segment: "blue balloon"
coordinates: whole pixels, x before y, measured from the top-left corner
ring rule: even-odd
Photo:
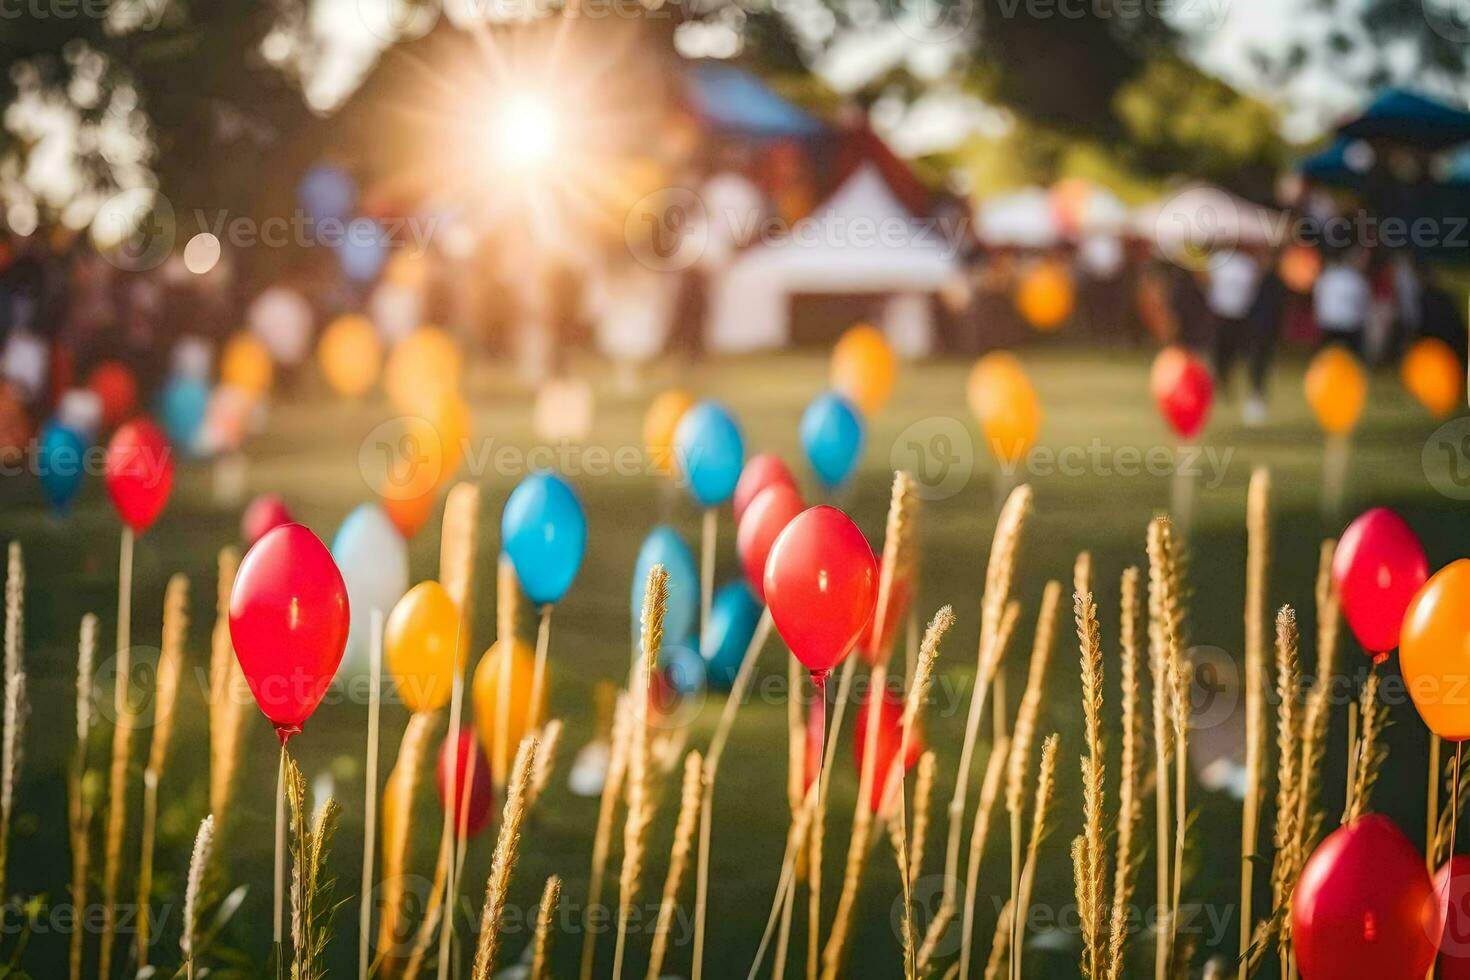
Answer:
[[[744,446],[740,428],[730,412],[720,403],[706,400],[693,406],[680,419],[674,434],[674,447],[678,463],[697,502],[706,508],[717,506],[732,496],[744,464]]]
[[[357,192],[355,185],[351,178],[338,167],[326,164],[319,164],[310,168],[304,173],[297,186],[296,193],[298,206],[315,222],[345,220],[355,208]]]
[[[372,610],[379,610],[386,619],[409,586],[409,560],[407,543],[378,503],[364,503],[355,508],[341,524],[332,542],[332,555],[342,573],[351,611],[348,640],[337,676],[342,681],[369,676]]]
[[[687,646],[675,644],[668,644],[660,648],[658,668],[662,676],[676,694],[681,698],[697,694],[703,689],[706,679],[705,662]]]
[[[501,525],[503,548],[512,561],[522,586],[533,603],[539,606],[559,601],[574,581],[584,555],[587,533],[585,515],[581,504],[572,488],[558,476],[544,471],[527,476],[511,494],[503,510]]]
[[[337,250],[344,275],[351,281],[361,283],[374,280],[382,269],[387,257],[387,237],[376,221],[361,216],[346,224],[344,236]]]
[[[700,598],[700,583],[699,572],[694,555],[681,536],[672,527],[661,525],[654,528],[644,540],[636,560],[631,591],[632,628],[635,641],[639,636],[647,577],[654,564],[662,564],[668,573],[668,600],[664,623],[665,634],[670,643],[679,643],[692,639],[698,622]]]
[[[706,667],[709,686],[726,692],[731,688],[762,614],[762,605],[745,582],[740,579],[720,587],[713,600],[710,622],[703,638],[702,652]]]
[[[865,440],[864,424],[860,415],[846,398],[829,391],[815,399],[804,412],[800,424],[800,438],[808,460],[822,483],[829,488],[840,486],[851,476],[861,456]]]
[[[65,515],[81,484],[84,473],[84,456],[88,447],[87,440],[76,431],[53,419],[45,424],[39,436],[36,466],[42,489],[56,514]]]
[[[210,390],[201,379],[179,376],[169,380],[160,393],[158,400],[158,415],[167,434],[172,442],[192,454],[197,450],[210,399]]]

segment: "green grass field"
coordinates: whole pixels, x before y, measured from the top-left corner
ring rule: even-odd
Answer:
[[[1398,507],[1423,537],[1434,568],[1470,547],[1470,509],[1432,488],[1420,457],[1436,423],[1405,395],[1391,372],[1374,377],[1369,411],[1354,440],[1343,520],[1323,518],[1320,507],[1323,442],[1301,398],[1302,361],[1289,358],[1276,372],[1270,426],[1248,431],[1233,404],[1220,400],[1207,432],[1188,549],[1189,637],[1238,663],[1242,644],[1245,492],[1252,466],[1269,466],[1274,478],[1275,537],[1269,601],[1298,607],[1304,637],[1313,636],[1312,590],[1319,544],[1355,512],[1374,503]],[[1041,448],[1082,462],[1031,475],[1036,505],[1024,537],[1016,591],[1024,611],[1006,671],[1012,707],[1023,685],[1036,607],[1047,578],[1069,579],[1077,551],[1092,552],[1104,629],[1110,730],[1116,732],[1117,580],[1125,565],[1142,563],[1147,519],[1170,504],[1171,478],[1161,473],[1119,474],[1134,452],[1170,452],[1175,443],[1148,400],[1146,355],[1072,350],[1025,353],[1046,412]],[[952,789],[976,652],[981,584],[996,509],[995,472],[964,406],[967,363],[938,361],[904,368],[893,400],[871,429],[862,472],[839,500],[877,544],[881,536],[892,465],[916,466],[954,492],[923,506],[920,616],[952,603],[959,619],[944,646],[926,734],[939,759],[937,812]],[[76,632],[83,612],[99,613],[103,649],[114,643],[118,528],[98,479],[89,481],[70,521],[59,525],[45,515],[34,480],[12,477],[4,486],[0,534],[24,543],[28,566],[26,633],[33,702],[7,884],[10,893],[67,901],[64,762],[71,750]],[[641,537],[665,519],[697,546],[698,513],[650,475],[574,479],[587,507],[591,539],[581,575],[555,618],[551,645],[552,713],[568,725],[559,773],[526,833],[513,888],[506,957],[520,957],[546,875],[562,874],[566,906],[578,909],[585,893],[597,801],[575,798],[564,783],[570,757],[594,732],[594,683],[623,676],[628,656],[630,575]],[[742,709],[722,771],[716,805],[707,977],[745,976],[774,890],[786,824],[784,703],[758,695]],[[312,379],[272,407],[266,431],[249,444],[249,492],[277,491],[325,540],[368,491],[357,466],[360,441],[389,411],[384,403],[350,406],[331,401]],[[654,393],[672,382],[729,402],[744,422],[749,450],[774,450],[798,462],[797,421],[805,402],[824,387],[826,362],[818,353],[658,367],[630,394],[598,381],[595,446],[638,446],[641,414]],[[216,550],[237,538],[239,511],[212,503],[208,464],[183,464],[168,512],[138,546],[133,639],[156,647],[165,580],[179,570],[192,580],[189,661],[203,679],[213,615]],[[1076,961],[1068,842],[1081,826],[1077,759],[1082,750],[1076,643],[1063,622],[1040,728],[1062,735],[1055,831],[1043,846],[1033,921],[1056,917],[1063,931],[1038,930],[1026,964],[1034,975],[1071,976]],[[248,882],[250,895],[220,941],[261,965],[268,951],[275,742],[266,720],[252,714],[234,811],[223,816],[224,887]],[[331,703],[321,709],[292,748],[308,778],[329,772],[347,812],[331,861],[343,906],[328,959],[334,977],[355,975],[365,708]],[[202,679],[185,685],[173,760],[162,782],[155,963],[176,964],[183,874],[207,797],[207,736]],[[1228,797],[1190,786],[1197,813],[1185,900],[1203,906],[1193,921],[1199,956],[1236,953],[1239,809]],[[1417,840],[1423,835],[1425,735],[1400,686],[1388,682],[1390,754],[1374,801]],[[880,842],[865,882],[850,976],[898,976],[897,877],[886,842]],[[468,380],[475,439],[530,448],[530,401],[499,369],[483,368]],[[493,634],[493,567],[501,506],[520,473],[475,473],[484,493],[473,646],[482,650]],[[835,901],[855,788],[849,721],[838,751],[827,840],[827,917]],[[982,962],[1008,881],[1004,830],[993,835],[983,868],[977,934]],[[64,976],[66,940],[59,917],[43,917],[24,959],[35,977]],[[427,877],[441,823],[427,779],[417,813],[413,868]],[[471,845],[460,923],[477,913],[494,842],[486,835]],[[1340,805],[1347,707],[1336,708],[1325,786],[1330,810]],[[657,891],[666,867],[674,804],[667,801],[654,828],[647,889]],[[939,811],[917,897],[932,906],[939,890],[944,826]],[[556,976],[575,976],[582,917],[569,912],[557,941]],[[437,570],[437,515],[412,545],[412,574],[430,578]],[[718,582],[738,575],[729,510],[720,516]],[[396,705],[384,708],[384,771],[390,766],[407,715]],[[693,722],[689,745],[703,748],[720,707],[713,698]],[[677,934],[664,970],[687,976],[691,951]],[[783,652],[774,641],[764,651],[762,676],[784,677]],[[1343,664],[1359,675],[1367,666],[1344,627]],[[650,938],[643,932],[631,943],[630,966],[641,976]],[[1141,869],[1140,903],[1152,903],[1152,858]],[[611,969],[611,934],[601,940],[598,976]],[[137,829],[141,779],[132,782],[130,829]],[[1139,937],[1136,976],[1153,954]],[[1110,814],[1116,799],[1116,761],[1109,766]],[[793,949],[804,949],[804,912],[793,935]],[[972,788],[989,747],[988,718]],[[104,758],[106,731],[98,730],[93,759]]]

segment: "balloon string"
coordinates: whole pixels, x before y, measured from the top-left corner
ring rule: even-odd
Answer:
[[[815,806],[809,825],[808,847],[809,897],[808,978],[814,980],[820,943],[822,856],[822,835],[820,825],[824,812],[827,765],[827,719],[826,688],[827,672],[812,675],[816,693],[814,708],[818,741]]]
[[[362,899],[359,918],[359,980],[367,980],[369,971],[369,940],[372,906],[367,897],[372,893],[373,864],[376,848],[376,826],[377,785],[383,618],[382,610],[372,609],[371,619],[369,715],[365,766],[364,835],[362,874]]]
[[[1440,919],[1439,926],[1441,942],[1448,926],[1449,904],[1449,895],[1454,876],[1453,867],[1453,860],[1455,852],[1457,827],[1459,816],[1459,793],[1461,750],[1462,742],[1456,742],[1452,768],[1452,779],[1450,807],[1451,814],[1450,823],[1449,852],[1446,858],[1443,891],[1437,898],[1437,913]],[[1431,840],[1427,846],[1432,851],[1434,844]]]
[[[553,604],[547,603],[541,607],[533,671],[529,716],[532,720],[531,731],[539,730],[542,723],[543,708],[542,704],[549,644],[549,632]],[[505,656],[509,656],[510,648],[508,643]]]
[[[455,804],[461,795],[467,800],[469,795],[463,783],[463,774],[459,765],[465,663],[460,658],[455,661],[451,692],[449,735],[453,751],[449,782],[451,791],[444,809],[439,860],[445,870],[442,919],[437,963],[439,980],[446,980],[448,973],[448,956],[454,924],[454,896],[458,892],[454,872],[454,863],[458,808]],[[461,615],[457,624],[454,650],[458,659],[464,652],[463,619]]]
[[[712,615],[713,585],[714,576],[717,526],[717,511],[713,507],[705,509],[703,517],[701,555],[701,605],[700,636],[702,641],[707,633]]]
[[[283,918],[284,900],[285,789],[287,760],[286,739],[282,738],[278,773],[275,822],[273,933],[278,976],[284,976]]]

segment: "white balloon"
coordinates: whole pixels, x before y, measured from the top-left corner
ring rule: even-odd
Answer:
[[[95,439],[101,423],[102,413],[101,399],[95,392],[84,388],[73,388],[68,390],[59,398],[56,416],[61,423],[89,439]]]
[[[348,642],[337,675],[339,684],[368,676],[370,669],[371,620],[374,609],[381,611],[385,619],[408,588],[409,568],[407,544],[379,505],[366,502],[353,510],[343,522],[332,543],[332,554],[343,576],[347,591],[351,615]]]
[[[247,310],[246,319],[249,329],[264,345],[277,362],[290,366],[298,365],[308,353],[313,316],[309,303],[296,291],[283,287],[271,287],[260,294]]]
[[[411,288],[384,282],[377,287],[370,298],[368,312],[383,339],[391,345],[407,338],[422,322],[422,303],[419,294]]]

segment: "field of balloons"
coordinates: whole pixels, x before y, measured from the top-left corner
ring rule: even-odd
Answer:
[[[1202,976],[1408,977],[1470,975],[1456,826],[1466,794],[1457,746],[1470,732],[1470,521],[1461,471],[1463,379],[1432,350],[1409,358],[1401,375],[1370,371],[1334,347],[1277,372],[1270,428],[1248,428],[1191,353],[998,352],[976,362],[898,363],[877,330],[855,327],[831,351],[650,368],[639,380],[557,381],[527,392],[497,366],[466,367],[448,335],[425,327],[387,353],[355,343],[354,324],[326,331],[315,369],[274,395],[271,359],[230,350],[221,369],[244,400],[232,439],[206,439],[210,398],[196,399],[197,429],[166,399],[157,418],[112,405],[95,427],[50,426],[2,490],[9,552],[0,769],[0,973],[6,976],[759,977]]]

